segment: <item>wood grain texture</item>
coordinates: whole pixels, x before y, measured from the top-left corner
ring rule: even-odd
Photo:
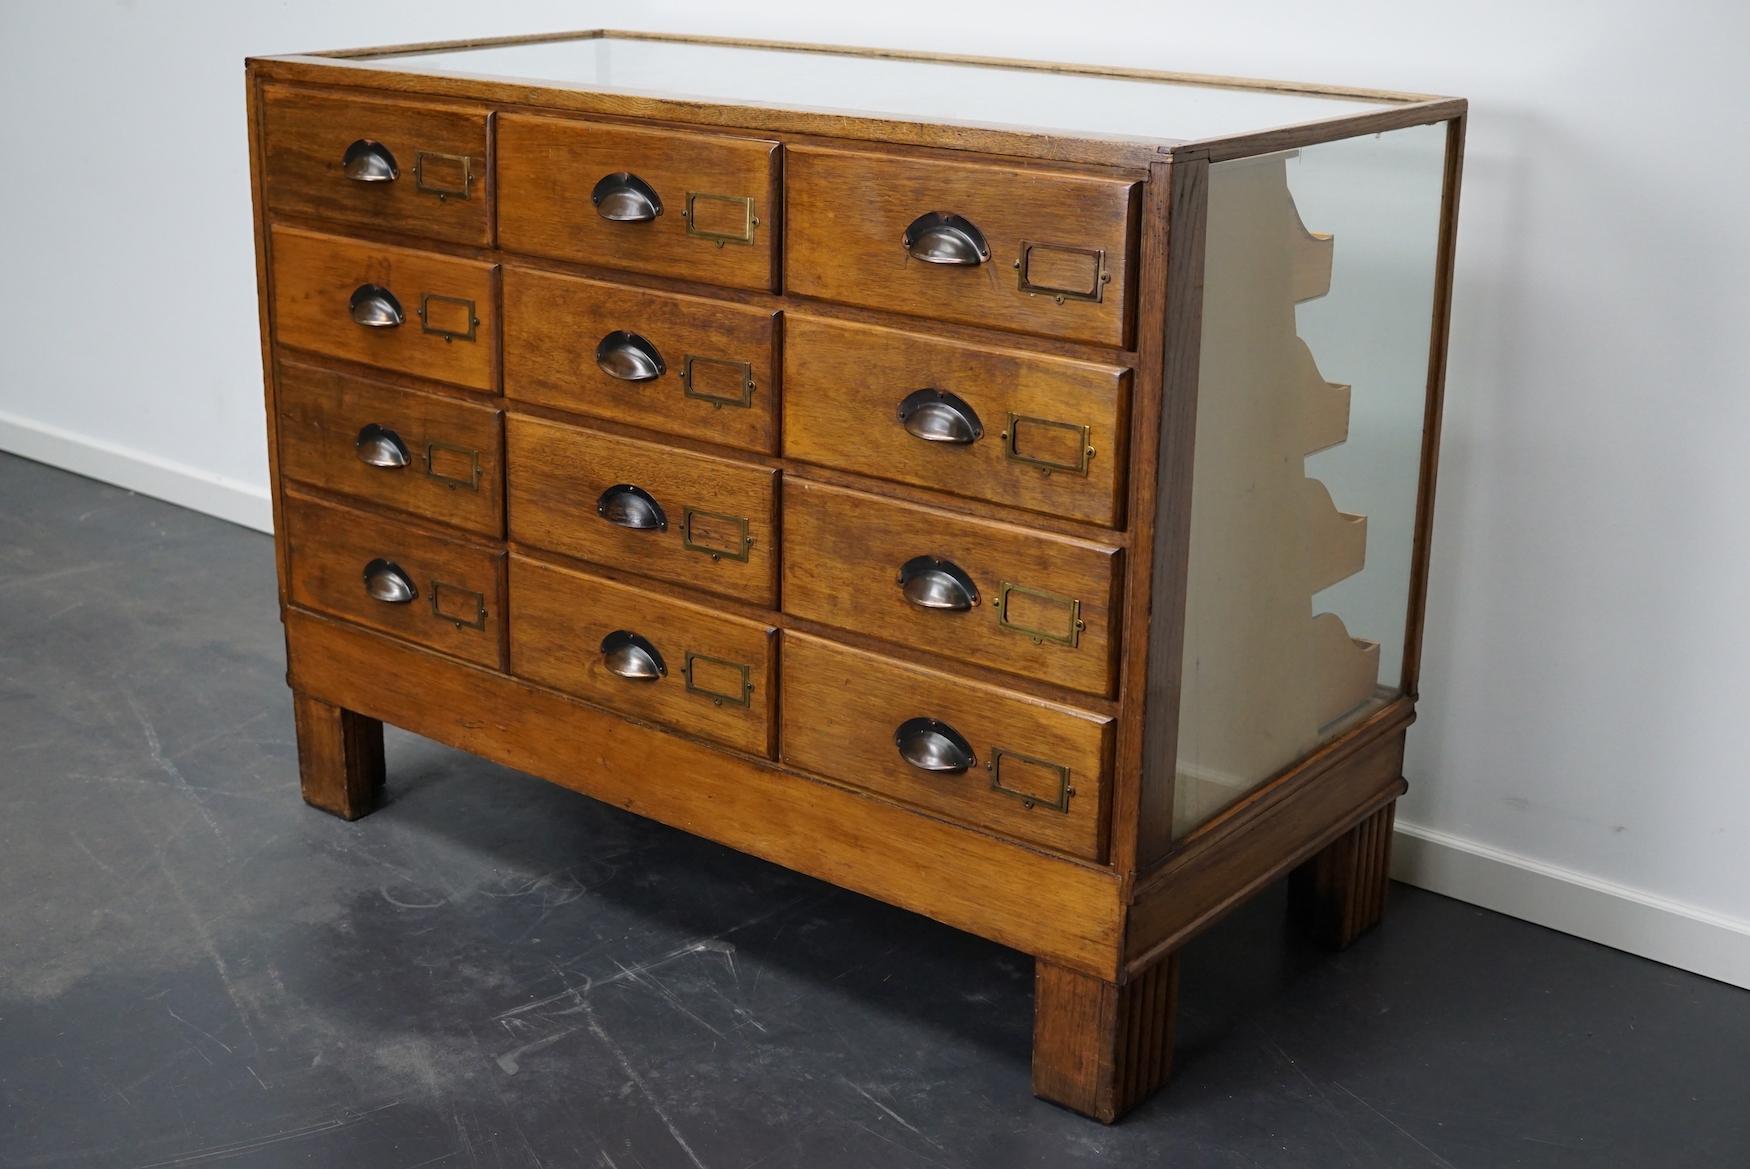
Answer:
[[[1116,978],[1121,915],[1118,881],[1095,866],[1039,852],[895,806],[890,803],[644,726],[524,681],[431,655],[393,639],[295,610],[287,615],[288,666],[293,685],[311,695],[598,798],[622,808],[1066,966],[1106,978]]]
[[[1344,949],[1382,920],[1390,879],[1390,859],[1396,800],[1366,817],[1295,869],[1290,878],[1289,911],[1316,941],[1333,949]]]
[[[777,450],[776,312],[712,300],[552,274],[512,265],[504,269],[505,329],[505,395],[518,400],[770,454]],[[609,375],[598,365],[596,352],[603,339],[618,330],[633,333],[651,343],[666,367],[663,377],[631,383]]]
[[[418,377],[433,379],[488,393],[497,393],[498,357],[497,265],[279,226],[271,230],[275,334],[281,344]],[[366,328],[351,320],[349,304],[356,288],[367,283],[388,289],[399,302],[405,321],[395,328]],[[473,340],[447,340],[442,333],[427,331],[417,312],[428,303],[434,328],[467,328],[467,304],[477,322]]]
[[[788,476],[784,479],[784,611],[815,621],[1101,695],[1112,693],[1118,645],[1115,628],[1121,555],[1116,548],[895,501]],[[945,558],[967,574],[977,587],[979,603],[966,612],[919,609],[907,601],[897,580],[902,566],[916,556]],[[1071,602],[1078,602],[1082,627],[1075,644],[1035,639],[1011,627],[1016,624],[1065,634],[1073,627]],[[1053,595],[1053,600],[1011,594],[1010,625],[1000,620],[998,605],[1003,582]]]
[[[278,412],[272,312],[273,286],[269,241],[269,219],[264,182],[264,152],[260,84],[252,69],[246,75],[246,103],[259,336],[262,375],[270,501],[274,533],[283,532],[278,433]],[[287,601],[288,583],[287,549],[284,540],[275,540],[276,594],[282,612]]]
[[[272,85],[262,88],[265,125],[264,175],[268,204],[275,213],[297,215],[468,244],[491,245],[492,168],[489,155],[488,112],[484,106],[399,100]],[[341,164],[348,148],[359,139],[377,142],[391,153],[399,174],[390,182],[359,182],[346,177]]]
[[[776,142],[516,113],[498,117],[499,242],[508,250],[749,289],[776,289],[778,171]],[[663,212],[649,222],[611,222],[599,216],[590,196],[599,179],[618,172],[631,172],[655,190]],[[748,213],[756,220],[746,242],[723,243],[689,233],[689,201],[699,231],[732,231],[731,218],[745,226]],[[751,207],[733,208],[722,200],[751,200]]]
[[[1209,182],[1207,162],[1173,161],[1167,171],[1166,299],[1164,304],[1161,408],[1156,442],[1159,465],[1152,524],[1151,617],[1147,632],[1144,716],[1138,729],[1142,735],[1136,866],[1140,872],[1161,862],[1172,845],[1175,782],[1183,675],[1192,482],[1195,460]]]
[[[1185,843],[1148,881],[1138,884],[1127,924],[1125,951],[1129,969],[1143,969],[1161,954],[1173,950],[1367,816],[1398,797],[1406,788],[1402,775],[1404,731],[1411,713],[1406,705],[1369,726],[1366,734],[1339,749],[1320,753],[1251,797],[1248,803],[1230,811],[1220,827]]]
[[[502,415],[497,409],[483,404],[425,394],[318,367],[283,360],[279,365],[279,448],[283,477],[498,539],[503,533]],[[374,466],[360,460],[357,443],[362,428],[373,424],[390,429],[405,445],[412,462],[396,469]]]
[[[482,665],[500,669],[504,653],[503,552],[413,528],[403,521],[286,492],[284,537],[290,548],[290,601],[404,638]],[[380,557],[399,567],[415,585],[418,595],[407,603],[389,603],[372,598],[364,588],[365,567]]]
[[[1110,1124],[1159,1088],[1171,1068],[1179,977],[1179,955],[1170,954],[1120,986],[1042,961],[1036,963],[1033,1086],[1036,1096]]]
[[[776,700],[775,633],[773,627],[720,613],[707,607],[519,556],[512,556],[509,579],[511,670],[517,675],[615,710],[764,756],[770,753]],[[622,629],[647,638],[659,655],[667,672],[655,680],[629,680],[607,669],[601,647],[605,636]]]
[[[1060,171],[914,159],[814,147],[794,147],[786,155],[786,287],[793,294],[1016,331],[1045,334],[1122,347],[1128,343],[1138,182]],[[1023,290],[1018,281],[1023,242],[1102,251],[1106,283],[1096,281],[1100,300],[1064,299]],[[989,242],[990,260],[974,267],[956,267],[913,260],[902,241],[907,227],[918,217],[934,210],[957,214],[973,222]]]
[[[351,822],[374,810],[378,790],[384,783],[383,730],[379,721],[333,705],[300,691],[293,692],[295,734],[297,738],[301,793],[307,804]]]
[[[1139,857],[1151,851],[1150,835],[1159,827],[1144,818],[1144,772],[1149,652],[1155,621],[1155,545],[1162,495],[1179,490],[1176,481],[1160,476],[1164,418],[1169,408],[1165,397],[1166,335],[1161,325],[1171,300],[1169,281],[1171,168],[1165,161],[1152,164],[1144,191],[1139,229],[1137,354],[1132,393],[1127,512],[1130,555],[1125,558],[1122,620],[1126,641],[1120,665],[1118,693],[1121,714],[1114,769],[1111,862],[1120,873],[1133,874],[1139,869]]]
[[[785,317],[784,454],[792,458],[1109,526],[1118,524],[1127,462],[1129,371],[1124,368],[932,339],[918,334],[791,313]],[[983,436],[968,446],[925,441],[908,434],[898,415],[898,405],[911,393],[924,387],[953,393],[974,410],[983,428]],[[1070,465],[1047,470],[1009,456],[1011,441],[1016,455]],[[1021,417],[1019,431],[1011,431],[1011,416]]]
[[[1092,860],[1102,859],[1107,783],[1113,725],[1111,718],[1046,702],[803,635],[784,634],[782,754],[786,763],[861,786],[970,824]],[[976,755],[975,765],[963,774],[924,772],[906,762],[895,745],[895,728],[916,716],[942,720],[964,736]],[[1053,807],[1065,782],[1072,793],[1062,811]]]
[[[723,594],[775,608],[778,564],[775,470],[534,418],[512,415],[507,424],[509,527],[513,538],[520,542],[709,592]],[[598,500],[611,486],[634,485],[651,495],[667,516],[666,530],[630,530],[613,524],[597,515]],[[744,549],[745,560],[730,554],[738,544]]]

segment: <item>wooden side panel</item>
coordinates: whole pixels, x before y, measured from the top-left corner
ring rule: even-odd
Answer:
[[[775,631],[771,626],[716,612],[709,608],[514,555],[509,568],[511,672],[613,709],[763,756],[769,753],[776,695]],[[662,675],[653,679],[630,679],[613,672],[604,658],[603,640],[621,630],[645,638],[661,663]]]
[[[546,273],[512,266],[504,271],[505,323],[505,392],[510,398],[770,454],[777,449],[776,314],[769,310]],[[600,346],[616,333],[631,333],[662,361],[662,375],[646,381],[629,381],[606,373],[598,357]]]
[[[1113,724],[1110,718],[1050,703],[802,635],[787,633],[784,640],[783,759],[795,766],[850,782],[974,825],[1090,859],[1101,860]],[[964,737],[976,756],[972,767],[961,774],[923,771],[907,762],[896,745],[896,730],[910,719],[936,718]]]
[[[1124,348],[1128,340],[1138,183],[1131,180],[988,163],[958,163],[807,146],[787,150],[786,283],[792,293],[867,307]],[[947,212],[971,221],[988,244],[989,259],[971,267],[914,260],[903,241],[913,221],[930,212]]]
[[[1051,961],[1108,979],[1117,977],[1121,912],[1119,880],[1093,866],[1051,856],[893,806],[888,803],[646,727],[517,679],[434,657],[394,640],[295,611],[288,615],[288,661],[293,686],[316,697],[588,794],[623,808]]]
[[[784,611],[808,619],[1095,694],[1109,695],[1115,684],[1120,553],[1117,548],[898,502],[788,476],[784,482],[785,550],[783,571]],[[920,555],[948,561],[968,576],[977,588],[978,601],[968,612],[920,608],[908,601],[898,580],[903,566]]]
[[[279,226],[272,228],[276,337],[283,344],[416,377],[428,378],[490,393],[497,393],[498,355],[497,265]],[[392,327],[367,327],[354,322],[349,304],[364,284],[386,289],[399,305],[403,323]]]
[[[512,113],[498,117],[499,241],[507,250],[738,288],[775,290],[778,185],[777,142]],[[642,182],[662,209],[654,218],[644,222],[611,221],[600,214],[593,196],[602,178],[627,172]]]
[[[263,86],[265,188],[268,204],[277,214],[290,214],[486,247],[491,243],[492,170],[489,157],[488,112],[483,106],[383,99],[276,85]],[[360,142],[377,144],[394,163],[393,179],[363,182],[347,176],[343,163],[350,147]]]
[[[410,529],[403,521],[318,501],[288,492],[285,501],[286,539],[290,546],[290,601],[393,634],[482,665],[500,668],[503,655],[503,552]],[[398,604],[377,599],[365,591],[366,567],[379,559],[388,561],[411,581],[417,595]]]
[[[490,406],[412,391],[325,369],[281,361],[278,435],[282,473],[287,479],[316,486],[496,538],[503,535],[502,415]],[[399,467],[374,466],[360,459],[360,434],[368,425],[384,428],[405,447],[409,462]]]
[[[772,469],[516,415],[507,419],[509,530],[518,541],[616,568],[768,606],[776,604],[776,472]],[[664,512],[665,528],[644,530],[622,528],[597,515],[598,502],[609,488],[632,485],[647,493]]]
[[[1126,480],[1130,373],[1124,368],[932,339],[891,329],[788,313],[785,328],[785,455],[805,461],[1037,511],[1116,527],[1120,519],[1119,499]],[[923,440],[908,432],[898,408],[914,392],[926,389],[952,394],[969,408],[982,428],[979,438],[965,445]]]

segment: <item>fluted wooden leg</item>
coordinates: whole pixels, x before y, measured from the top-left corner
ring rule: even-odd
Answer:
[[[385,780],[382,723],[301,693],[294,693],[294,711],[302,795],[307,804],[350,821],[374,810],[378,790]]]
[[[1036,964],[1035,1032],[1032,1064],[1034,1095],[1110,1124],[1158,1089],[1167,1077],[1171,1062],[1179,967],[1177,954],[1171,954],[1126,984],[1115,984],[1040,960]]]
[[[1395,800],[1359,823],[1295,870],[1290,881],[1290,912],[1320,944],[1343,949],[1381,920],[1389,883],[1390,852],[1395,813]]]

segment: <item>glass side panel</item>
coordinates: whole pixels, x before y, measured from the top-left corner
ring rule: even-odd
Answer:
[[[1438,123],[1210,167],[1205,282],[1174,825],[1180,836],[1400,692],[1426,389],[1447,127]]]
[[[1225,135],[1388,108],[1391,103],[1272,91],[872,57],[822,51],[792,51],[611,37],[508,45],[361,60],[415,72],[465,73],[581,87],[745,104],[853,112],[924,121],[947,121],[1126,137],[1188,139]]]

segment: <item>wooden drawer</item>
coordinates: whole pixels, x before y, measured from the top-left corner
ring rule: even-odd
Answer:
[[[1109,695],[1115,692],[1120,551],[1104,545],[963,516],[786,476],[783,488],[784,519],[783,602],[786,613],[1086,692]],[[947,592],[954,572],[966,579],[974,594],[970,609],[922,608],[907,598],[908,566],[919,590],[934,576]]]
[[[1107,781],[1113,738],[1113,720],[787,631],[783,648],[782,755],[786,763],[873,790],[961,821],[1089,859],[1102,859]],[[970,758],[959,770],[929,770],[908,760],[907,752],[924,759],[931,740],[947,749],[933,760],[936,766],[953,767]]]
[[[507,458],[510,532],[514,540],[613,567],[768,606],[776,603],[776,472],[771,469],[513,414],[507,421]],[[659,510],[660,525],[637,530],[611,521],[604,514],[639,493]]]
[[[1119,523],[1128,438],[1129,371],[1123,368],[930,339],[903,332],[791,314],[786,317],[784,356],[784,437],[785,455],[834,467],[1110,526]],[[911,432],[940,433],[943,425],[965,429],[960,441],[929,440]]]
[[[271,232],[275,333],[283,344],[402,373],[495,393],[497,384],[496,265],[277,226]],[[392,300],[379,302],[397,311],[376,328],[360,324],[355,315],[367,315],[367,300],[385,295]]]
[[[279,452],[281,476],[497,538],[503,535],[502,472],[502,418],[499,411],[488,406],[411,391],[341,373],[284,361],[278,368]]]
[[[275,213],[298,215],[476,245],[491,245],[491,174],[487,111],[481,107],[329,94],[269,84],[262,89],[264,187],[267,204]]]
[[[1126,179],[989,163],[945,162],[798,145],[786,152],[786,288],[795,294],[997,328],[1076,339],[1121,348],[1128,346],[1139,183]],[[912,257],[906,241],[913,224],[932,213],[953,215],[970,222],[983,237],[989,257],[969,265],[928,262]]]
[[[499,239],[507,250],[739,288],[775,290],[777,142],[709,134],[663,130],[509,113],[498,121]],[[608,219],[609,214],[650,216],[643,219]]]
[[[770,311],[509,267],[504,271],[505,325],[505,393],[513,398],[767,453],[776,452],[775,314]]]
[[[774,701],[774,631],[771,626],[579,572],[513,555],[510,570],[510,636],[512,672],[614,710],[760,755],[770,755]],[[636,676],[653,662],[658,666],[654,676]]]
[[[494,669],[503,667],[503,552],[410,529],[402,520],[321,502],[287,491],[282,512],[290,554],[289,589],[291,601]],[[402,602],[379,599],[367,591],[367,577],[375,577],[381,588],[399,578],[413,594]]]

